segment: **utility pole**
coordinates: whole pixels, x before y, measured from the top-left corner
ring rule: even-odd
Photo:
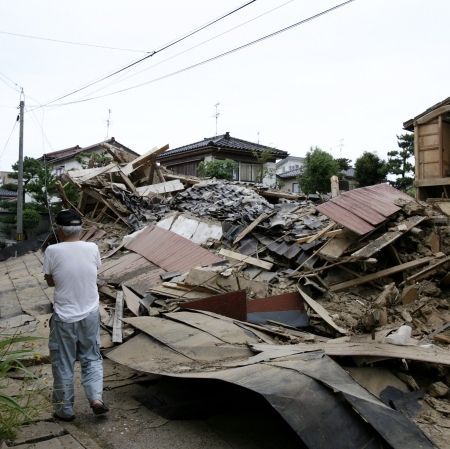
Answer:
[[[19,150],[18,173],[17,203],[17,220],[16,237],[16,241],[24,241],[23,226],[23,139],[24,117],[24,100],[21,100],[19,106],[20,111],[19,116],[20,123],[19,142]],[[23,95],[23,89],[22,92]]]

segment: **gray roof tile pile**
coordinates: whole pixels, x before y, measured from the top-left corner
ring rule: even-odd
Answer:
[[[272,211],[273,207],[269,202],[253,190],[238,184],[224,181],[206,181],[198,184],[176,195],[172,202],[172,207],[182,211],[187,211],[199,217],[207,217],[224,221],[249,223],[258,217],[261,213]]]

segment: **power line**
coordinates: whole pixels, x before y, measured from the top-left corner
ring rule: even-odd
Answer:
[[[0,153],[0,160],[8,146],[15,129],[17,125],[18,119],[18,117],[16,117],[11,131],[5,143],[1,152]]]
[[[146,50],[140,50],[127,48],[115,47],[103,45],[71,41],[57,39],[40,36],[9,32],[0,30],[0,34],[30,39],[40,40],[70,45],[77,46],[82,46],[98,48],[102,49],[123,51],[139,53],[151,53]]]
[[[132,74],[120,78],[85,95],[83,98],[89,97],[95,93],[103,90],[122,81],[132,78],[144,72],[152,69],[158,66],[176,58],[218,38],[252,22],[283,7],[296,0],[289,0],[281,4],[264,12],[229,29],[203,41],[189,48],[167,58],[161,61]]]
[[[4,74],[0,72],[0,81],[1,81],[9,88],[17,92],[20,92],[20,88],[19,84],[15,82]],[[12,83],[12,87],[11,85]]]
[[[153,51],[145,56],[125,66],[120,68],[109,74],[102,77],[68,93],[50,101],[42,106],[47,106],[74,94],[86,89],[91,86],[105,80],[118,74],[146,60],[163,51],[184,40],[235,13],[255,2],[257,0],[251,0],[246,3],[198,28],[174,40],[158,49]]]
[[[65,106],[90,101],[106,97],[138,88],[179,74],[191,70],[200,66],[219,59],[249,47],[287,31],[313,20],[355,1],[356,0],[348,0],[322,11],[276,31],[222,53],[170,73],[161,76],[148,81],[115,91],[97,96],[64,103],[59,103],[53,106]]]

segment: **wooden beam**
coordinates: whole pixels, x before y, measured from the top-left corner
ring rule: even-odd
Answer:
[[[242,231],[238,235],[233,242],[233,246],[241,240],[254,229],[258,225],[263,221],[273,215],[273,213],[263,213],[259,216],[249,225]]]
[[[412,283],[425,278],[432,274],[440,267],[446,263],[450,261],[450,256],[447,256],[417,273],[406,278],[405,283],[407,284]]]
[[[113,324],[112,343],[122,343],[122,331],[123,309],[123,291],[117,291],[114,317]]]
[[[136,192],[136,188],[129,178],[120,170],[119,173],[122,179],[129,189],[134,193]]]
[[[327,324],[339,333],[344,335],[349,334],[347,330],[337,325],[326,310],[326,309],[313,299],[306,294],[300,287],[297,287],[298,290],[303,299],[308,305],[311,309],[315,311]]]
[[[420,259],[415,260],[399,265],[360,277],[360,278],[351,280],[336,284],[330,286],[330,290],[334,292],[359,285],[397,273],[426,264],[434,259],[434,257],[425,257]]]
[[[360,259],[365,259],[370,257],[385,247],[391,244],[400,237],[409,231],[417,225],[427,219],[429,217],[421,216],[413,216],[401,222],[397,227],[392,230],[388,231],[381,236],[374,240],[370,242],[362,248],[352,253],[352,257]]]
[[[246,263],[270,271],[274,265],[272,263],[258,259],[238,253],[222,248],[219,252],[220,255]]]
[[[450,177],[444,177],[440,178],[436,178],[416,179],[414,182],[414,186],[417,187],[424,187],[441,186],[450,185]]]
[[[130,226],[127,222],[113,206],[100,194],[94,190],[92,189],[85,189],[86,193],[91,196],[98,201],[102,202],[105,206],[109,209],[128,227]]]
[[[129,175],[135,170],[151,161],[154,157],[168,150],[169,146],[170,145],[166,145],[160,148],[155,147],[150,150],[127,164],[126,166],[122,167],[122,169],[125,175]]]

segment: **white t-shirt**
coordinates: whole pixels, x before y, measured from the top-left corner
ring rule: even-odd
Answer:
[[[99,250],[95,243],[80,241],[57,243],[48,247],[45,252],[43,268],[44,274],[52,275],[55,284],[54,299],[54,310],[62,321],[71,323],[84,319],[89,313],[98,308],[99,300],[97,285],[97,270],[101,265]]]

